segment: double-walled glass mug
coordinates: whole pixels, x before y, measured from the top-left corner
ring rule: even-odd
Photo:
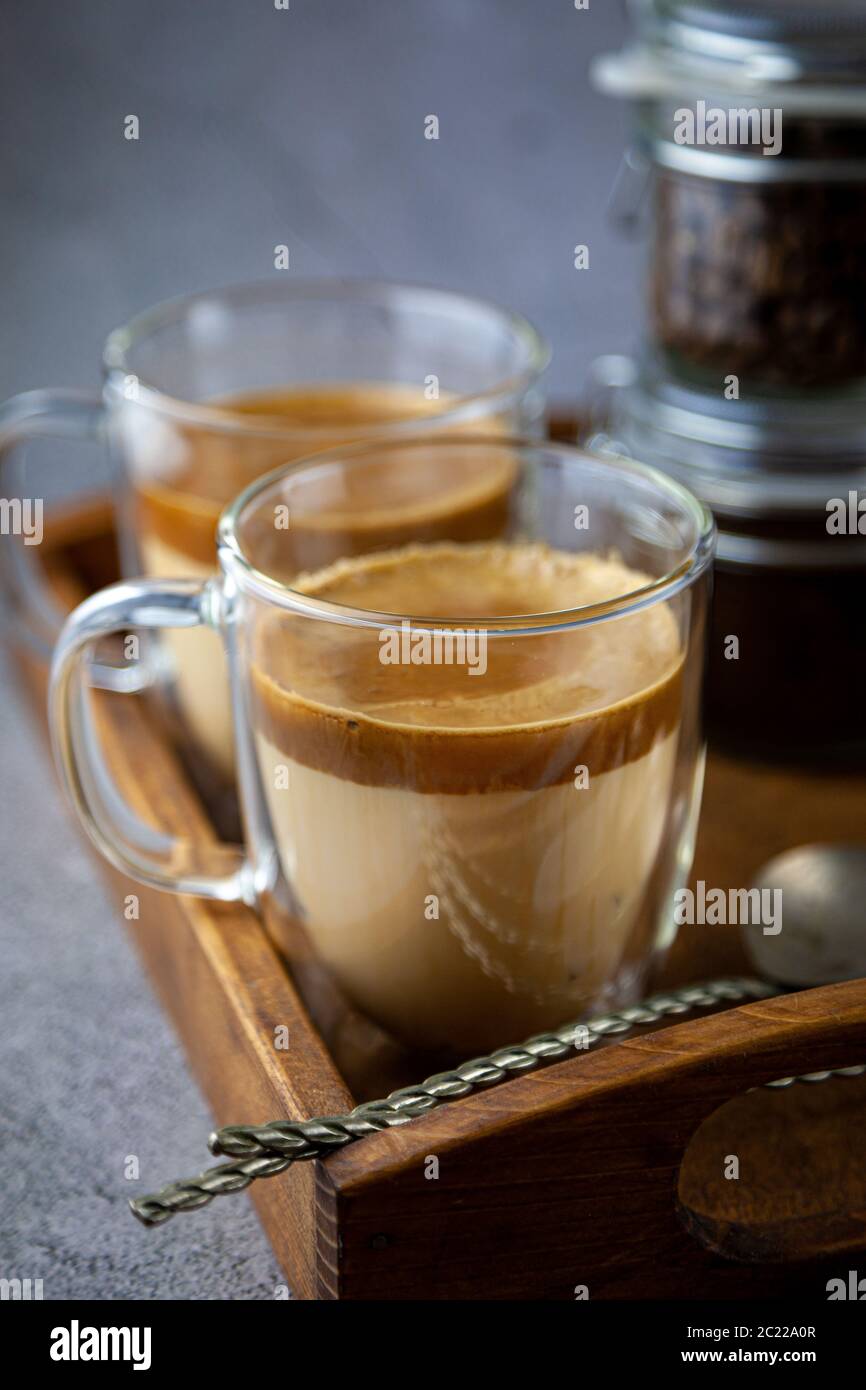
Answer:
[[[55,654],[50,715],[58,764],[79,815],[97,847],[124,873],[159,888],[260,905],[273,898],[288,902],[317,956],[355,1006],[410,1046],[464,1053],[502,1044],[600,1008],[623,1007],[639,996],[654,958],[674,937],[674,895],[689,871],[703,768],[700,704],[713,524],[705,508],[675,481],[638,462],[594,457],[569,446],[513,440],[428,437],[336,449],[257,480],[225,511],[219,526],[220,577],[201,582],[144,579],[113,586],[87,600],[68,619]],[[209,630],[223,638],[231,672],[236,750],[246,845],[224,849],[219,873],[206,846],[138,842],[116,802],[86,717],[87,654],[97,638],[131,627]],[[431,466],[445,487],[468,490],[497,475],[508,498],[507,522],[494,539],[442,539],[420,522],[382,540],[382,498],[398,494],[404,513],[428,494]],[[372,544],[363,554],[333,524],[335,515],[369,518]]]
[[[216,526],[222,509],[252,480],[279,465],[343,442],[442,430],[532,432],[542,409],[536,382],[548,359],[547,347],[525,319],[489,303],[447,291],[407,285],[344,280],[291,283],[282,280],[193,295],[155,308],[109,336],[104,355],[104,388],[101,399],[70,392],[37,391],[15,398],[0,412],[0,450],[7,454],[36,436],[100,437],[107,441],[117,483],[122,573],[204,579],[216,572]],[[168,662],[160,662],[154,649],[135,671],[95,665],[96,681],[107,688],[142,688],[167,671],[187,730],[218,772],[231,773],[231,712],[222,653],[210,632],[180,643],[169,633]],[[35,567],[22,569],[28,552],[17,545],[5,547],[21,629],[47,661],[61,624]],[[444,537],[495,526],[495,497],[448,495],[431,476],[430,523]],[[395,516],[400,506],[399,481],[397,495],[381,500]]]

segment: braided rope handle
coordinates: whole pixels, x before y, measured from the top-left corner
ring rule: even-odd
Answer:
[[[418,1085],[395,1090],[386,1099],[362,1103],[346,1115],[316,1118],[306,1121],[274,1121],[261,1125],[228,1126],[211,1135],[208,1146],[213,1154],[232,1157],[235,1161],[213,1167],[192,1178],[174,1182],[153,1194],[129,1201],[135,1217],[149,1228],[161,1225],[177,1213],[197,1210],[217,1196],[243,1191],[256,1179],[279,1175],[294,1163],[319,1158],[367,1135],[408,1122],[442,1104],[503,1081],[512,1074],[528,1071],[545,1062],[559,1059],[576,1050],[587,1050],[605,1038],[696,1010],[772,997],[784,991],[755,979],[733,977],[658,994],[633,1007],[532,1037],[521,1045],[506,1047],[428,1078]],[[815,1073],[804,1079],[822,1079],[832,1073]],[[844,1074],[858,1074],[866,1068],[847,1068]],[[796,1078],[785,1078],[772,1085],[786,1085]]]

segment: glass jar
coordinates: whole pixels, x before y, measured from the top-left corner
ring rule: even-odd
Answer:
[[[714,511],[719,530],[708,668],[706,706],[711,743],[735,751],[797,763],[833,760],[844,765],[866,763],[866,621],[866,389],[811,397],[726,399],[721,391],[707,392],[698,381],[672,377],[658,356],[641,359],[605,358],[595,364],[596,380],[607,389],[605,427],[595,432],[593,447],[636,456],[679,478]]]
[[[631,0],[637,38],[623,53],[603,57],[593,68],[598,86],[635,104],[635,145],[628,162],[648,176],[651,231],[648,311],[651,336],[675,368],[701,373],[708,383],[732,373],[752,389],[781,385],[809,388],[838,386],[866,376],[866,115],[866,7],[847,0],[821,0],[821,5],[765,0]]]

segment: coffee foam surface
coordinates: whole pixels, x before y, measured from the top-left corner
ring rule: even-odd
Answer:
[[[543,785],[571,779],[576,761],[600,771],[637,758],[676,723],[682,656],[676,622],[668,606],[658,602],[637,613],[570,630],[487,636],[485,673],[471,674],[470,664],[383,664],[379,631],[289,614],[268,615],[257,636],[253,667],[254,719],[271,743],[299,761],[365,784],[410,786],[422,791],[461,791]],[[347,559],[294,581],[295,591],[340,606],[393,614],[398,632],[401,614],[465,628],[508,616],[561,613],[614,599],[646,587],[652,579],[611,555],[566,553],[539,543],[497,543],[412,545],[384,553]]]
[[[384,433],[395,424],[421,426],[452,406],[455,398],[444,392],[431,402],[419,387],[396,383],[355,382],[260,391],[208,401],[207,406],[228,419],[248,417],[251,432],[145,421],[137,447],[131,439],[133,484],[139,528],[203,563],[215,559],[215,530],[221,511],[248,483],[283,464],[349,443],[380,425]],[[315,507],[300,507],[294,520],[301,531],[314,533],[294,571],[377,545],[401,544],[415,535],[423,539],[470,539],[501,534],[504,506],[516,472],[511,455],[489,451],[470,467],[464,457],[444,461],[432,451],[428,468],[402,468],[395,454],[384,455],[379,469],[359,469],[341,475],[338,489],[325,481]],[[502,435],[505,424],[496,416],[462,423],[459,434]],[[335,549],[315,544],[315,533],[334,533]],[[154,468],[149,430],[154,435],[158,460],[167,466]],[[351,544],[355,530],[361,533],[359,545]]]

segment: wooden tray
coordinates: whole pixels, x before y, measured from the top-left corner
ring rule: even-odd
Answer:
[[[866,1139],[866,1078],[749,1092],[769,1079],[866,1062],[866,980],[753,1003],[625,1038],[445,1106],[398,1129],[365,1138],[326,1159],[253,1184],[251,1195],[296,1297],[354,1299],[462,1298],[574,1298],[580,1285],[594,1298],[705,1298],[802,1294],[824,1298],[826,1278],[846,1275],[856,1251],[866,1250],[866,1183],[857,1160]],[[116,901],[137,892],[141,917],[128,925],[220,1125],[333,1114],[425,1073],[422,1063],[397,1052],[332,994],[300,954],[294,964],[306,1004],[261,921],[249,910],[159,894],[124,879],[99,859]],[[742,884],[793,827],[800,803],[789,778],[711,756],[695,876],[717,886]],[[156,713],[141,697],[98,695],[97,722],[120,787],[143,818],[175,832],[215,841],[214,820]],[[100,499],[49,518],[40,555],[55,591],[67,606],[114,576],[111,508]],[[702,927],[683,930],[657,985],[666,987],[748,970],[732,929]],[[850,823],[850,787],[821,788],[828,838],[839,838]],[[17,662],[33,708],[43,710],[46,673],[21,650]],[[767,811],[761,836],[738,834],[739,809],[757,802]],[[731,1153],[740,1157],[740,1181],[725,1179],[725,1161]],[[274,1050],[274,1027],[289,1027],[290,1050]],[[439,1157],[439,1179],[425,1179],[425,1159]],[[189,1174],[207,1165],[203,1150],[190,1155]]]

